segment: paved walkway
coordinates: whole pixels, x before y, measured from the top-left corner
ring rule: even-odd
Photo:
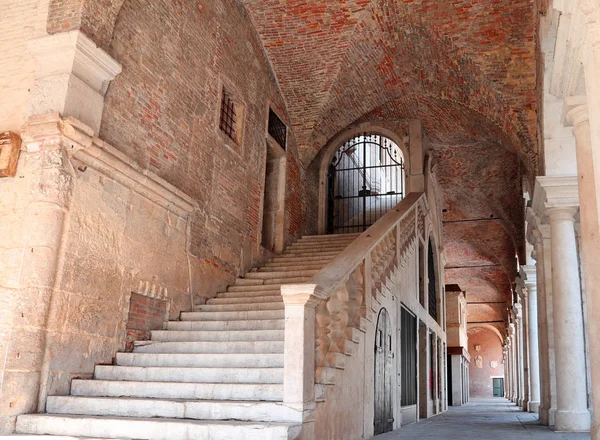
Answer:
[[[399,430],[374,437],[371,440],[416,440],[431,439],[450,440],[454,439],[501,440],[526,439],[545,440],[586,440],[590,438],[589,434],[571,434],[555,432],[540,424],[537,419],[537,415],[523,412],[514,404],[502,398],[475,401],[461,407],[450,407],[449,411],[429,419],[406,426]]]

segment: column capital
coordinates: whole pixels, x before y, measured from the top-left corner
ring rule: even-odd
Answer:
[[[556,221],[570,221],[575,222],[575,218],[578,211],[578,207],[566,206],[561,206],[559,207],[553,207],[546,210],[546,213],[549,218],[551,222]]]
[[[563,123],[568,126],[572,126],[576,128],[582,124],[589,123],[589,116],[586,96],[581,95],[577,96],[572,96],[565,98],[563,106]]]
[[[576,212],[579,206],[578,179],[576,175],[572,176],[538,176],[536,180],[532,207],[535,214],[542,223],[548,223],[549,219],[549,210],[553,208],[571,208]]]
[[[521,265],[519,273],[522,281],[524,285],[527,290],[537,289],[537,270],[535,265]]]

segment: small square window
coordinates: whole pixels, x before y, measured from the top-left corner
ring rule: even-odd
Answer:
[[[231,139],[237,142],[237,120],[238,116],[236,110],[236,105],[230,94],[223,87],[222,95],[220,119],[219,128]]]
[[[237,145],[240,146],[242,143],[243,125],[244,113],[244,106],[230,93],[224,87],[222,91],[220,114],[219,121],[219,130],[223,133]]]
[[[277,115],[273,110],[269,109],[268,132],[271,137],[285,150],[286,146],[287,128],[285,124]]]

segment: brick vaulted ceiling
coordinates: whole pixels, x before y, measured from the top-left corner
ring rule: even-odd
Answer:
[[[444,215],[444,243],[447,257],[446,282],[458,284],[466,290],[469,303],[469,322],[491,322],[505,320],[516,270],[516,255],[523,257],[523,213],[521,182],[522,174],[536,175],[538,166],[536,48],[536,4],[531,0],[242,0],[262,41],[284,96],[304,164],[308,165],[325,143],[352,122],[371,118],[420,118],[431,141],[447,211]]]

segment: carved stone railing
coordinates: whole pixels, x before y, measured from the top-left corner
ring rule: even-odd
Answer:
[[[347,357],[353,355],[360,340],[360,334],[365,332],[368,324],[372,319],[369,313],[372,301],[385,294],[384,286],[395,269],[404,262],[407,252],[415,242],[417,236],[422,235],[426,207],[425,196],[421,193],[411,193],[360,236],[318,273],[307,284],[283,285],[281,289],[285,306],[284,404],[298,409],[303,425],[301,440],[314,439],[313,412],[317,402],[325,399],[328,388],[334,386],[337,372],[344,369]]]

